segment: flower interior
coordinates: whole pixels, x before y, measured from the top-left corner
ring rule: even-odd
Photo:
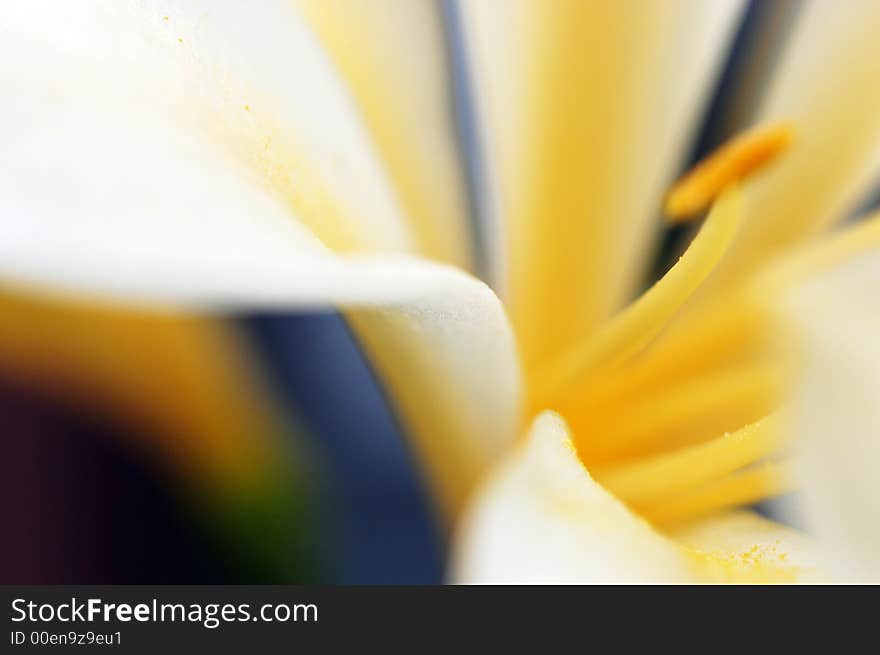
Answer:
[[[530,399],[533,410],[550,407],[560,412],[571,426],[579,456],[597,481],[643,516],[658,525],[678,523],[720,509],[747,504],[790,490],[793,483],[778,409],[783,397],[787,365],[784,354],[762,342],[768,318],[761,303],[745,290],[717,302],[703,287],[733,240],[743,214],[740,184],[786,149],[793,137],[787,124],[753,130],[731,140],[687,174],[669,193],[665,208],[670,221],[680,221],[712,205],[702,227],[678,262],[647,292],[581,342],[563,351],[531,376]]]

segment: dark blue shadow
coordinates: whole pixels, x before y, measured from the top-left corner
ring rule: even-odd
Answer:
[[[321,461],[331,503],[329,531],[335,543],[329,545],[335,560],[336,582],[350,584],[428,584],[442,581],[443,553],[433,507],[400,428],[370,368],[343,319],[335,313],[288,315],[260,315],[246,321],[281,395],[312,434],[310,447]]]

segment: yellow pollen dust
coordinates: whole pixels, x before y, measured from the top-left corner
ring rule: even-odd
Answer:
[[[778,124],[753,129],[735,136],[695,166],[674,185],[667,195],[664,210],[668,220],[674,223],[682,222],[702,211],[728,186],[752,175],[774,160],[789,147],[794,137],[794,130],[789,124]]]

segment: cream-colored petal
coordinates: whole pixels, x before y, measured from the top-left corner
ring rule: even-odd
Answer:
[[[506,289],[527,369],[583,335],[627,300],[643,269],[655,230],[651,226],[665,184],[688,145],[688,135],[741,6],[739,2],[666,1],[619,2],[471,0],[462,2],[484,118],[484,127],[504,235],[507,263]]]
[[[453,573],[455,581],[467,583],[628,583],[769,582],[800,580],[799,571],[786,561],[792,532],[752,518],[721,517],[683,529],[678,539],[660,533],[595,482],[578,460],[565,425],[558,416],[547,412],[537,418],[525,442],[504,459],[476,495],[458,528]],[[794,538],[796,553],[804,549],[799,538]],[[806,556],[797,566],[808,566]]]
[[[804,507],[805,517],[823,541],[828,566],[840,580],[855,582],[876,582],[880,581],[880,449],[880,300],[880,252],[876,251],[855,258],[801,285],[792,295],[783,314],[789,335],[794,335],[805,366],[791,411],[795,429],[801,439]]]
[[[0,41],[0,76],[6,101],[0,107],[0,137],[5,145],[0,170],[0,217],[4,234],[108,247],[134,240],[155,241],[154,248],[184,251],[199,247],[200,233],[214,230],[234,248],[238,239],[300,240],[295,217],[332,248],[410,250],[413,240],[357,109],[317,41],[293,6],[281,0],[248,4],[231,1],[155,2],[146,3],[94,0],[84,3],[23,1],[4,6],[3,37]]]
[[[443,19],[439,3],[426,0],[295,0],[317,31],[339,69],[349,83],[410,220],[419,250],[423,255],[467,268],[471,267],[470,233],[465,182],[458,149],[451,73],[444,40]]]
[[[796,139],[789,151],[750,187],[749,217],[717,277],[719,281],[727,281],[762,264],[776,252],[808,238],[854,208],[880,174],[880,41],[876,37],[876,26],[880,20],[880,3],[876,0],[857,0],[843,4],[812,0],[804,5],[764,100],[755,117],[757,123],[784,121],[794,124]]]
[[[149,303],[188,311],[249,307],[359,307],[355,321],[360,335],[390,380],[392,394],[444,504],[452,512],[479,473],[515,434],[519,409],[520,376],[513,336],[500,302],[484,284],[456,270],[401,256],[374,258],[330,254],[273,202],[232,171],[218,170],[213,176],[197,166],[187,167],[186,149],[178,143],[162,143],[169,149],[153,160],[152,174],[131,179],[118,174],[111,189],[93,188],[101,179],[46,176],[56,193],[18,197],[4,194],[4,221],[0,230],[0,275],[4,285],[18,290],[48,290],[71,303],[85,297],[122,304]],[[121,127],[109,139],[118,145],[131,135]],[[78,216],[88,221],[75,230],[63,223]],[[111,149],[112,143],[92,145]]]
[[[412,242],[358,112],[311,33],[287,3],[188,2],[184,3],[20,3],[5,12],[0,43],[0,73],[6,101],[0,105],[0,137],[5,144],[0,165],[0,281],[19,294],[27,290],[75,304],[84,300],[202,310],[248,307],[330,307],[357,308],[356,324],[382,364],[409,377],[392,380],[391,393],[444,503],[454,508],[483,467],[512,438],[518,418],[519,371],[512,333],[499,301],[485,285],[455,269],[401,256],[375,259],[331,254],[327,248],[409,250]],[[432,416],[430,426],[410,417]]]
[[[38,254],[13,263],[13,270],[7,269],[6,249],[0,247],[0,274],[10,281],[13,275],[30,290],[67,291],[61,299],[74,300],[83,295],[123,303],[143,302],[187,309],[294,307],[306,308],[335,306],[348,310],[347,314],[389,390],[440,501],[451,516],[480,474],[511,442],[519,426],[521,378],[513,335],[501,304],[485,284],[456,269],[406,257],[347,258],[329,254],[308,254],[294,250],[212,251],[210,242],[189,258],[153,257],[154,253],[93,253],[92,267],[83,268],[80,258],[66,258],[64,252],[41,253],[54,267],[32,267],[33,276],[23,277],[21,272]],[[28,334],[18,335],[28,342]]]
[[[526,441],[506,457],[478,493],[458,529],[453,575],[454,581],[466,583],[527,583],[542,584],[565,583],[682,582],[688,578],[687,563],[673,543],[660,536],[645,522],[632,515],[626,507],[593,481],[576,456],[564,423],[556,414],[546,413],[537,418]]]
[[[824,581],[828,578],[818,566],[819,560],[815,544],[800,532],[770,520],[748,510],[736,510],[718,514],[675,527],[666,533],[681,544],[714,560],[721,570],[728,568],[749,571],[758,579],[766,575],[771,581],[809,583]]]
[[[8,176],[2,180],[3,223],[0,227],[0,279],[17,290],[47,290],[73,304],[84,297],[121,304],[153,304],[190,311],[248,307],[361,307],[355,319],[360,335],[391,381],[390,390],[443,502],[451,512],[482,469],[513,436],[518,418],[520,377],[512,332],[499,301],[485,285],[457,270],[405,257],[371,258],[335,255],[327,251],[271,198],[233,168],[213,168],[198,147],[165,138],[159,130],[143,141],[119,121],[118,129],[94,133],[90,163],[100,148],[107,162],[117,161],[119,169],[83,166],[75,175],[72,161],[53,162],[52,157],[66,153],[44,143],[46,159],[34,159],[33,168],[62,168],[62,172],[44,171],[38,182],[49,185],[52,193],[18,193]],[[114,150],[135,142],[139,148],[138,175],[128,178],[123,169],[131,160]]]

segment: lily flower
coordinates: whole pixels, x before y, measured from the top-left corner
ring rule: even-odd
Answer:
[[[476,256],[467,221],[467,176],[459,163],[440,16],[434,3],[400,1],[120,2],[86,2],[13,2],[4,16],[0,71],[6,93],[0,126],[5,157],[0,183],[0,279],[13,293],[77,308],[87,301],[181,317],[257,307],[341,308],[386,386],[448,520],[457,519],[452,579],[464,582],[612,582],[791,581],[823,579],[812,545],[800,533],[740,508],[793,488],[798,480],[788,448],[795,434],[803,357],[778,344],[778,326],[799,313],[777,311],[803,282],[880,247],[880,220],[831,229],[872,185],[880,144],[880,44],[871,28],[880,16],[880,2],[804,3],[751,121],[759,126],[728,143],[668,193],[664,210],[675,220],[712,208],[682,257],[647,292],[637,294],[662,223],[656,219],[744,6],[737,0],[591,3],[483,0],[459,3],[486,148],[494,221],[488,240],[488,285],[474,276]],[[228,465],[250,460],[236,453],[248,428],[239,426],[229,438]],[[18,344],[34,339],[30,330],[19,330]]]

